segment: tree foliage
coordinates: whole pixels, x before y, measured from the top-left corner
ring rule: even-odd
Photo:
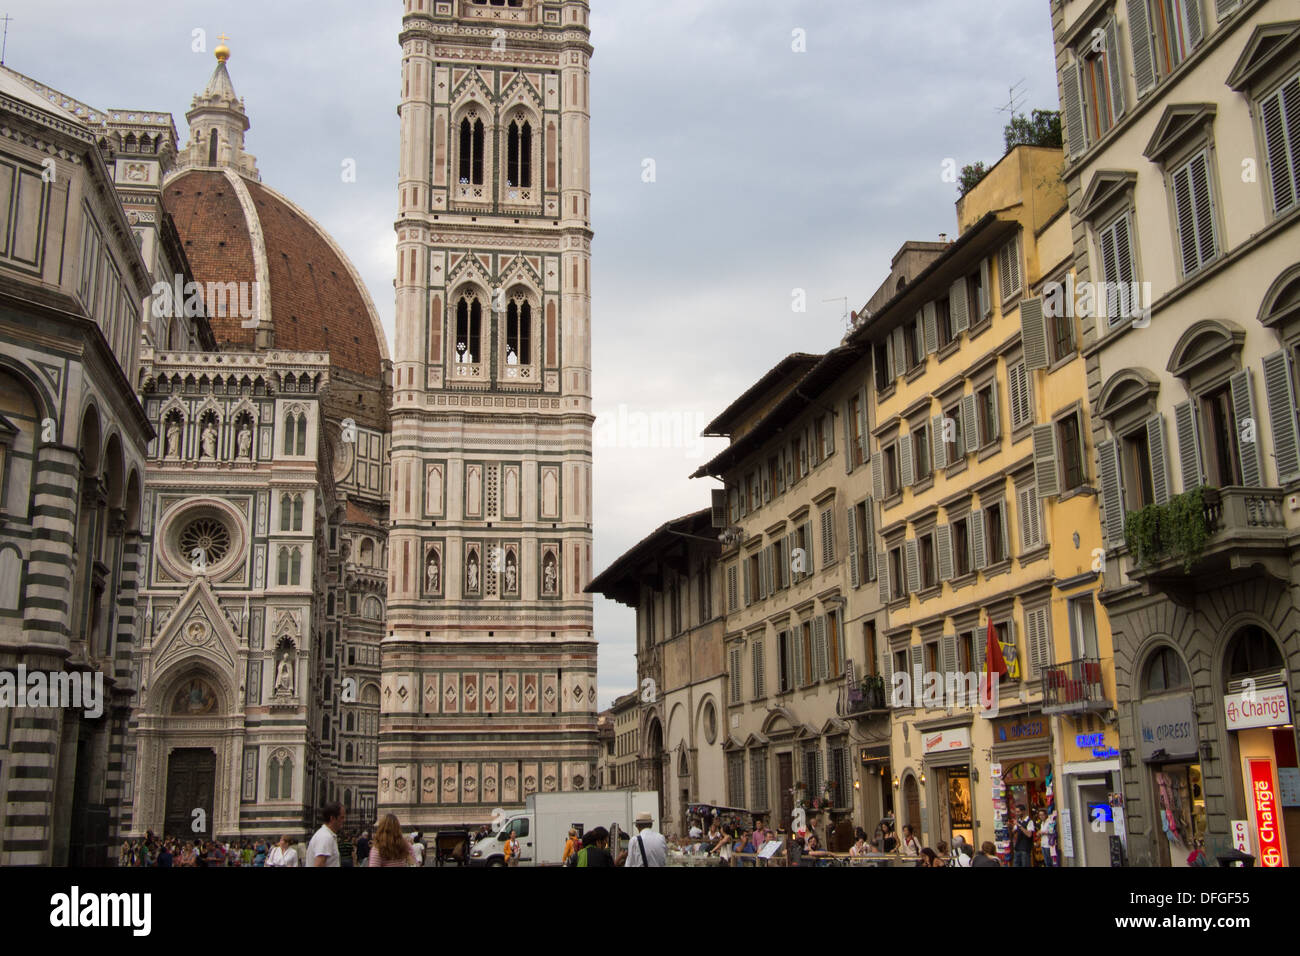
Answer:
[[[1028,119],[1023,113],[1013,117],[1004,130],[1004,138],[1007,152],[1020,145],[1061,148],[1063,144],[1060,111],[1034,109]]]

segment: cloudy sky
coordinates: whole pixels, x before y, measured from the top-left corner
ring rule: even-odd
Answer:
[[[845,308],[859,308],[889,272],[889,260],[902,241],[955,233],[956,185],[943,179],[944,164],[998,160],[1010,86],[1024,109],[1058,107],[1047,0],[593,0],[594,383],[597,413],[653,415],[689,437],[786,353],[830,349],[843,334]],[[11,0],[6,64],[99,109],[169,110],[185,138],[184,112],[211,72],[217,34],[230,35],[230,73],[251,117],[247,144],[266,182],[303,206],[335,236],[365,278],[392,341],[401,0],[300,0],[203,2]],[[686,478],[719,444],[686,438],[671,448],[638,448],[616,429],[600,429],[596,455],[596,565],[602,569],[662,521],[706,506],[711,482]],[[633,612],[598,598],[601,706],[635,686]],[[356,160],[357,182],[342,182],[345,161]],[[806,296],[806,313],[792,310],[796,289]]]

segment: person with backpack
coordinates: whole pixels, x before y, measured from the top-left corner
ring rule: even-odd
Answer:
[[[576,858],[581,846],[581,842],[576,828],[571,828],[568,833],[562,857],[562,865],[567,866],[576,866],[577,862]]]
[[[609,831],[603,827],[597,827],[583,836],[583,847],[579,852],[576,867],[614,867],[613,858],[608,849]]]

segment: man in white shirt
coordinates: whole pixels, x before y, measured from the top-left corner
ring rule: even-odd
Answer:
[[[412,848],[416,866],[423,867],[426,848],[422,841],[422,834],[417,831],[412,835]]]
[[[268,856],[266,864],[269,867],[297,867],[299,864],[297,850],[291,845],[287,835],[283,835],[280,840],[271,850]]]
[[[638,813],[635,823],[638,832],[630,841],[625,867],[666,867],[667,842],[664,836],[653,829],[653,818],[649,812]]]
[[[322,812],[325,822],[313,836],[308,846],[308,859],[313,867],[340,867],[341,863],[336,834],[341,830],[344,822],[345,814],[341,804],[336,801],[326,805]]]

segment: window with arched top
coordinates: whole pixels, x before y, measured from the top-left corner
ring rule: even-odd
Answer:
[[[485,126],[474,111],[462,120],[460,129],[458,180],[463,185],[484,185]]]
[[[283,454],[287,456],[302,456],[306,454],[307,418],[306,413],[295,413],[291,411],[287,414],[285,424]]]
[[[217,165],[218,161],[218,132],[214,127],[209,133],[208,156],[208,165],[213,166]]]
[[[301,574],[302,552],[301,548],[291,548],[283,547],[279,550],[277,562],[277,581],[280,586],[298,586],[301,582]]]
[[[304,505],[304,496],[300,494],[294,495],[286,493],[281,496],[281,531],[301,531],[303,527]]]
[[[507,186],[531,188],[532,184],[532,128],[527,119],[515,119],[510,123],[507,133]]]
[[[346,730],[349,732],[355,732],[355,715],[353,712],[349,712],[346,716]]]
[[[1144,695],[1160,694],[1190,688],[1190,677],[1186,666],[1178,652],[1170,646],[1162,646],[1149,659],[1144,673],[1142,686]]]
[[[290,755],[272,755],[268,765],[268,799],[292,799],[293,760]]]
[[[1266,630],[1256,625],[1248,625],[1238,630],[1228,646],[1224,663],[1226,680],[1234,680],[1264,673],[1281,671],[1286,666],[1276,643]]]
[[[533,361],[532,349],[533,333],[532,306],[528,300],[520,296],[511,299],[507,306],[506,338],[507,342],[507,364],[531,365]]]
[[[482,304],[478,296],[472,293],[465,293],[457,303],[456,320],[456,363],[472,364],[483,361],[482,336]]]
[[[361,565],[365,567],[374,567],[374,543],[368,538],[362,538],[359,549],[359,560]]]

